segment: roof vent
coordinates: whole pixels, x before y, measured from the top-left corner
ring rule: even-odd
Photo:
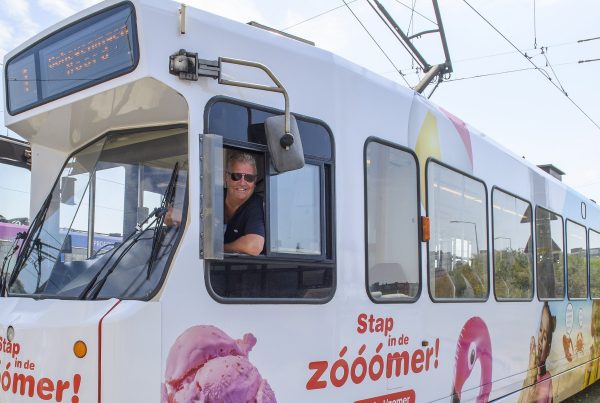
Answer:
[[[547,164],[545,165],[538,165],[538,167],[560,181],[562,181],[562,176],[566,174],[561,170],[551,164]]]

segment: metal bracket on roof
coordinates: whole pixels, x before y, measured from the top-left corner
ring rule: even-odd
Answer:
[[[413,89],[421,94],[429,84],[438,76],[438,85],[444,75],[452,72],[453,70],[440,11],[437,0],[432,0],[433,7],[435,14],[438,28],[430,30],[423,31],[413,35],[407,36],[394,19],[378,0],[367,0],[367,2],[385,24],[401,43],[420,67],[426,74]],[[439,33],[444,53],[445,59],[444,63],[433,65],[429,64],[412,42],[412,39],[431,33]]]

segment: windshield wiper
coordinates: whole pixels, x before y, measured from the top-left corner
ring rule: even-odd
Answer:
[[[163,196],[160,208],[161,210],[157,220],[156,226],[154,228],[153,241],[150,256],[148,261],[147,276],[148,281],[150,278],[151,272],[158,253],[161,241],[162,228],[168,209],[172,204],[174,199],[179,170],[179,162],[176,162],[173,169],[168,185]]]
[[[92,295],[92,299],[97,295],[104,284],[107,278],[114,270],[118,265],[122,258],[138,240],[143,233],[142,226],[153,217],[160,213],[159,208],[155,208],[140,224],[137,224],[135,230],[121,243],[113,249],[111,255],[93,277],[83,291],[79,294],[78,299],[83,300],[92,289],[97,288]],[[131,239],[131,241],[123,251],[117,258],[116,262],[108,269],[104,277],[97,283],[96,282],[109,262],[113,259],[117,252],[122,246],[127,244]],[[156,220],[149,224],[152,225]]]
[[[16,260],[14,268],[8,281],[4,281],[0,290],[0,295],[7,295],[10,285],[12,285],[25,265],[26,258],[30,253],[33,246],[34,246],[32,240],[38,238],[43,223],[51,202],[53,194],[52,189],[44,201],[38,213],[33,220],[28,230],[20,235],[24,241]]]
[[[125,241],[115,248],[112,254],[98,272],[93,277],[88,285],[79,296],[79,299],[85,299],[88,294],[91,299],[95,299],[103,287],[108,278],[118,266],[121,260],[134,245],[145,231],[141,228],[150,218],[156,217],[154,221],[147,227],[154,226],[153,242],[149,260],[149,264],[147,277],[149,278],[151,270],[151,263],[156,257],[160,240],[161,229],[166,215],[169,204],[172,203],[175,192],[175,185],[177,180],[179,169],[179,162],[176,162],[172,172],[171,177],[162,199],[161,206],[156,208],[146,217],[142,223],[136,226],[136,231],[131,234]],[[118,256],[114,262],[106,272],[102,279],[98,281],[100,275],[107,265],[113,258],[118,250],[130,240],[132,240],[123,251]],[[134,239],[130,239],[135,235]]]

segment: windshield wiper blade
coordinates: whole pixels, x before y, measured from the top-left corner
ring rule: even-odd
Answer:
[[[120,244],[113,249],[111,255],[89,282],[83,291],[79,294],[78,299],[83,300],[91,290],[95,288],[95,290],[91,296],[92,299],[96,297],[104,284],[107,278],[115,269],[122,258],[131,248],[145,231],[141,228],[146,222],[159,213],[159,208],[155,208],[140,224],[137,224],[135,230]],[[100,276],[107,265],[113,258],[121,247],[131,240],[131,243],[118,256],[116,261],[107,271],[104,277],[98,282],[97,281]]]
[[[126,240],[117,247],[102,267],[94,276],[88,285],[79,296],[79,299],[85,299],[89,293],[89,299],[95,299],[100,292],[108,278],[118,266],[121,260],[134,245],[145,231],[141,228],[151,217],[157,217],[148,227],[154,225],[153,243],[150,255],[147,276],[149,278],[151,272],[152,262],[156,259],[161,230],[167,211],[169,204],[172,203],[175,193],[175,183],[176,185],[179,169],[179,162],[176,162],[172,172],[171,177],[162,199],[161,206],[156,208],[144,219],[142,223],[136,226],[136,231],[131,234]],[[117,251],[130,240],[132,240],[123,251],[119,254],[114,262],[106,272],[104,276],[98,281],[99,277],[106,266],[114,257]],[[135,239],[131,239],[135,235]]]
[[[38,238],[43,223],[51,202],[53,194],[52,189],[44,201],[38,213],[33,220],[28,230],[23,234],[24,240],[19,253],[9,280],[4,282],[4,289],[1,294],[4,295],[4,291],[7,293],[9,288],[14,282],[25,265],[25,259],[30,253],[33,246],[32,240]]]
[[[176,162],[173,169],[170,180],[163,196],[160,208],[160,215],[157,220],[156,226],[154,228],[153,241],[150,256],[148,261],[147,276],[147,280],[149,280],[155,260],[156,261],[162,239],[161,234],[163,234],[162,226],[163,226],[167,211],[170,205],[172,205],[175,195],[176,186],[179,172],[179,162]]]

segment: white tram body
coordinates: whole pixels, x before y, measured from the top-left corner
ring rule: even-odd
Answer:
[[[37,35],[6,56],[5,125],[32,143],[32,225],[14,270],[6,277],[0,302],[0,402],[182,402],[205,401],[312,402],[557,401],[576,393],[597,379],[600,338],[596,279],[600,210],[592,202],[418,94],[309,44],[189,8],[159,0],[106,1],[94,6]],[[200,63],[227,57],[265,65],[285,86],[304,149],[305,168],[276,174],[265,139],[264,118],[284,113],[281,93],[228,85],[208,76],[189,81],[169,72],[177,60],[191,63],[195,52]],[[266,219],[266,253],[256,257],[222,254],[222,152],[245,151],[256,156]],[[163,236],[153,208],[162,204],[169,188],[183,212],[183,225]],[[220,78],[271,86],[268,76],[255,67],[218,63]],[[88,239],[86,245],[75,245],[75,233]]]

